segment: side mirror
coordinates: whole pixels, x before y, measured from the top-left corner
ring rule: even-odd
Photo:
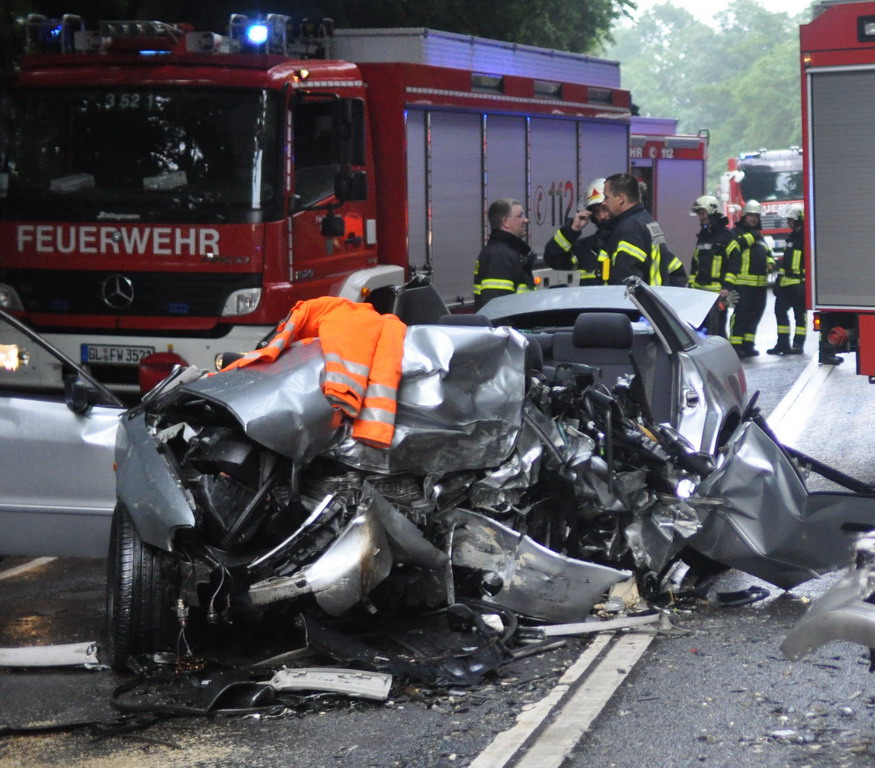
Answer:
[[[368,184],[367,177],[367,173],[363,171],[352,171],[347,168],[343,168],[335,177],[335,195],[339,201],[343,202],[352,201],[363,201],[367,199],[367,191]]]
[[[344,237],[345,233],[345,222],[343,218],[334,214],[333,212],[329,211],[322,220],[321,225],[321,234],[325,237],[331,238],[340,237]]]
[[[68,408],[76,415],[82,415],[87,412],[92,403],[91,393],[86,383],[81,380],[76,373],[64,375],[64,392],[65,402]]]

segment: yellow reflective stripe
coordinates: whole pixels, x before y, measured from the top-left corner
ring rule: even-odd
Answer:
[[[579,270],[579,277],[581,280],[588,279],[596,278],[597,276],[595,272],[583,270]]]
[[[554,240],[563,250],[567,252],[571,250],[572,244],[562,233],[559,229],[554,236]]]
[[[722,256],[714,256],[712,259],[711,271],[711,275],[710,275],[712,279],[719,280],[722,270]]]
[[[601,250],[599,253],[598,258],[601,263],[601,276],[603,281],[607,283],[610,277],[611,261],[610,257],[605,250]]]
[[[523,283],[518,286],[516,292],[517,293],[529,292],[530,290],[531,289],[527,285]]]
[[[643,250],[632,244],[627,241],[620,241],[615,252],[615,257],[617,253],[624,252],[642,262],[646,261],[647,255]]]
[[[756,287],[762,287],[767,285],[769,279],[764,275],[736,275],[734,281],[736,284],[740,285]]]
[[[651,285],[662,285],[662,277],[660,267],[659,252],[656,250],[652,253],[650,265],[650,277],[649,281]]]
[[[481,290],[503,290],[513,292],[514,290],[514,283],[512,280],[492,278],[484,279],[481,284]]]

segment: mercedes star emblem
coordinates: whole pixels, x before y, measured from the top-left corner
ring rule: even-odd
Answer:
[[[102,286],[103,300],[110,308],[118,310],[128,307],[132,304],[134,296],[133,284],[130,279],[122,275],[115,274],[110,276],[103,282]]]

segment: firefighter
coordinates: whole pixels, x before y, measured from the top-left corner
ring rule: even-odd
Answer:
[[[766,306],[768,286],[768,276],[775,268],[774,258],[761,233],[761,220],[762,206],[755,200],[750,200],[743,206],[741,219],[733,232],[738,242],[738,249],[734,250],[728,261],[726,276],[726,285],[738,292],[738,300],[730,322],[730,341],[740,358],[758,356],[759,352],[755,347],[756,330]]]
[[[622,284],[627,277],[635,276],[652,285],[669,284],[679,286],[687,286],[687,275],[682,263],[668,250],[662,229],[640,202],[639,182],[629,174],[619,173],[606,178],[604,189],[605,204],[612,218],[611,229],[600,256],[603,261],[603,276],[609,284]]]
[[[604,178],[596,178],[588,184],[581,208],[569,222],[559,229],[545,247],[544,260],[552,269],[563,270],[577,270],[579,274],[579,284],[583,286],[603,284],[599,255],[610,231],[611,218],[604,201]],[[580,236],[583,229],[590,220],[595,226],[597,231],[585,237]]]
[[[474,307],[476,311],[493,298],[534,290],[534,282],[532,268],[536,258],[524,238],[528,220],[519,201],[508,198],[502,198],[493,202],[488,209],[488,219],[491,231],[488,241],[481,251],[475,264],[474,277]]]
[[[807,318],[805,288],[805,268],[803,242],[804,209],[801,205],[795,204],[789,207],[786,217],[791,228],[775,284],[775,303],[774,310],[777,322],[777,345],[766,352],[771,355],[802,354],[807,330]],[[789,319],[790,309],[793,313],[795,329],[791,345],[790,339],[791,331]]]
[[[692,207],[692,213],[699,217],[700,227],[693,256],[690,283],[692,287],[720,294],[705,321],[707,332],[711,335],[717,335],[727,339],[726,321],[728,312],[727,306],[730,290],[725,278],[728,261],[734,251],[738,249],[738,242],[728,226],[728,220],[722,213],[717,198],[711,195],[703,195],[696,199]]]

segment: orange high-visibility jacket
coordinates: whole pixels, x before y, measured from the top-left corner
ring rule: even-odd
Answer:
[[[380,315],[371,304],[353,302],[348,299],[336,297],[324,297],[296,303],[267,346],[248,353],[222,370],[226,371],[262,360],[274,360],[295,341],[319,336],[325,360],[326,373],[323,391],[334,407],[354,419],[352,434],[355,439],[379,447],[390,447],[394,432],[397,392],[400,379],[406,325],[393,315]]]

